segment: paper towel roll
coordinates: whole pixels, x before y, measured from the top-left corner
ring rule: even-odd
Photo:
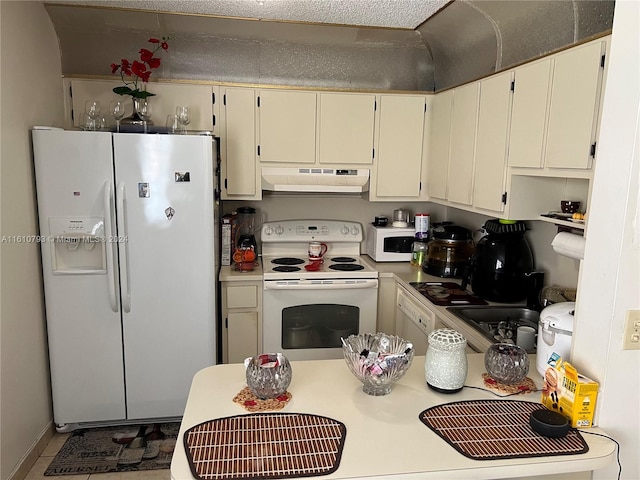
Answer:
[[[584,258],[585,243],[586,241],[583,236],[565,232],[561,232],[556,235],[552,242],[553,250],[557,253],[571,258],[580,260]]]

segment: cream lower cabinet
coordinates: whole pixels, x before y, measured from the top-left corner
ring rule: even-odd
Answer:
[[[222,302],[223,335],[222,342],[224,363],[241,363],[246,358],[257,355],[260,351],[261,343],[262,282],[221,282]]]
[[[376,154],[370,187],[369,201],[420,200],[423,177],[423,154],[425,146],[426,96],[422,95],[383,95],[379,96],[379,122],[377,136]]]
[[[218,135],[216,118],[218,111],[218,96],[219,86],[171,84],[150,82],[146,86],[146,90],[156,95],[149,97],[151,106],[151,119],[156,127],[165,128],[168,114],[175,114],[177,106],[188,106],[191,111],[191,121],[188,126],[189,130],[212,131],[214,135]],[[69,129],[81,126],[86,100],[98,100],[101,105],[101,114],[105,119],[107,125],[114,127],[116,123],[109,113],[109,106],[111,101],[122,101],[125,105],[125,116],[133,115],[133,102],[131,97],[127,95],[120,95],[113,93],[112,89],[123,84],[118,80],[94,80],[68,79],[63,82],[68,96],[66,100],[66,109],[68,113],[65,128]]]
[[[251,88],[229,87],[222,87],[221,92],[223,105],[220,111],[221,149],[221,199],[248,200],[258,200],[262,199],[261,181],[256,152],[256,127],[256,105],[255,90]]]
[[[379,277],[377,315],[377,331],[392,335],[396,335],[396,305],[397,281],[392,277]]]

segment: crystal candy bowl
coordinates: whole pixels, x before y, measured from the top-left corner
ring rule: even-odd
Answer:
[[[414,349],[411,343],[399,337],[381,333],[373,334],[366,333],[358,335],[352,335],[342,340],[344,357],[349,370],[363,383],[363,390],[367,395],[380,396],[390,393],[392,384],[401,378],[408,371],[414,356]]]
[[[262,354],[245,359],[246,377],[247,384],[252,393],[261,399],[268,399],[275,398],[285,393],[292,379],[292,371],[291,366],[287,358],[282,353],[270,353],[268,354]]]
[[[523,381],[527,376],[529,369],[529,360],[526,350],[517,345],[506,343],[496,343],[489,347],[485,354],[484,360],[487,373],[494,379],[505,384],[514,384]]]

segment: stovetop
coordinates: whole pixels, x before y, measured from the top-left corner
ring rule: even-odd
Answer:
[[[360,259],[360,247],[364,237],[362,225],[356,222],[329,220],[286,220],[265,223],[262,228],[261,238],[262,242],[263,272],[265,280],[299,279],[378,278],[378,271]],[[326,243],[328,251],[321,262],[308,258],[308,246],[310,241]]]
[[[304,256],[281,256],[263,257],[262,261],[263,267],[263,275],[265,280],[300,279],[322,279],[345,278],[378,278],[377,270],[360,260],[359,256],[350,256],[342,255],[334,257],[325,257],[320,261],[310,259]]]

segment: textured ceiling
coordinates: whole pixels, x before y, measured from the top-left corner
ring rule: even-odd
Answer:
[[[415,29],[447,4],[451,0],[59,0],[51,3],[82,5],[97,7],[122,8],[164,12],[196,14],[238,18],[311,23]]]

